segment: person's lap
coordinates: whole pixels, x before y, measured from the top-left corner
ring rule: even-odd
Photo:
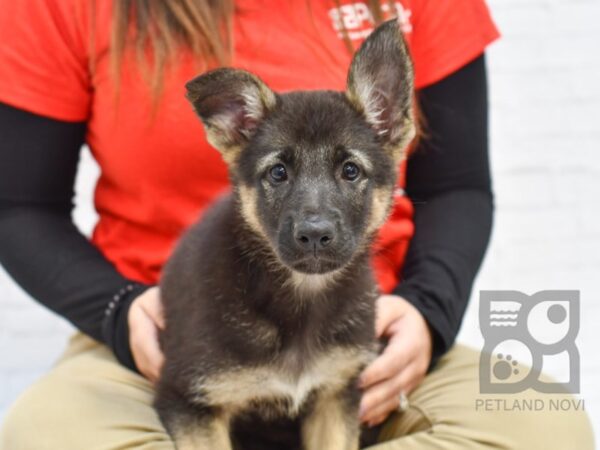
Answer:
[[[593,437],[589,420],[584,411],[551,411],[547,409],[535,411],[503,409],[502,404],[511,405],[515,399],[521,404],[535,404],[536,399],[542,400],[550,395],[531,390],[517,394],[484,395],[479,393],[479,352],[457,344],[440,360],[438,365],[409,396],[410,407],[405,413],[392,415],[386,422],[379,436],[380,443],[369,450],[422,449],[519,449],[536,450],[564,449],[590,450],[594,449]],[[492,398],[492,407],[488,411],[478,403]],[[552,398],[571,398],[571,394],[551,395]],[[497,408],[496,399],[503,400]]]
[[[62,450],[139,449],[174,450],[173,446],[152,407],[153,389],[147,380],[119,365],[107,348],[78,333],[73,337],[66,352],[51,371],[31,387],[18,399],[9,412],[0,435],[0,449]]]
[[[23,394],[11,409],[0,433],[0,450],[42,450],[46,449],[77,450],[96,450],[139,449],[174,450],[174,445],[163,428],[152,406],[153,392],[150,382],[119,365],[107,348],[78,333],[72,340],[66,353],[52,370]],[[478,383],[479,353],[457,344],[440,362],[437,367],[409,397],[410,407],[406,412],[393,414],[382,427],[378,444],[368,449],[379,450],[438,448],[451,449],[503,448],[510,449],[555,449],[576,448],[580,450],[594,449],[588,418],[580,411],[481,411],[476,408],[476,400],[484,397],[479,394]],[[518,395],[518,399],[534,399],[548,394],[529,392]]]

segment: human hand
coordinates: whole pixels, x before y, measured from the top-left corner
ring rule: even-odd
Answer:
[[[152,287],[144,292],[139,296],[135,298],[130,307],[128,314],[129,336],[129,341],[135,364],[141,373],[153,383],[157,381],[164,361],[164,356],[160,348],[158,337],[159,329],[161,330],[165,328],[164,313],[158,287]]]
[[[384,421],[390,413],[398,409],[401,393],[408,394],[422,381],[430,364],[432,353],[432,337],[426,321],[418,310],[411,304],[401,297],[393,295],[385,295],[377,298],[376,309],[376,334],[378,338],[387,337],[387,344],[382,354],[365,369],[360,377],[359,386],[364,389],[360,407],[360,420],[370,426],[377,425]]]

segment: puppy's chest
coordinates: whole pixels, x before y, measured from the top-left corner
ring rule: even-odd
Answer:
[[[360,370],[374,358],[375,353],[369,349],[345,348],[336,348],[309,359],[299,370],[295,362],[290,364],[284,359],[271,364],[254,367],[239,367],[198,379],[195,388],[201,399],[212,405],[218,405],[232,413],[243,411],[257,404],[269,404],[279,412],[289,415],[295,415],[309,398],[311,394],[316,392],[323,393],[340,391],[359,374]]]

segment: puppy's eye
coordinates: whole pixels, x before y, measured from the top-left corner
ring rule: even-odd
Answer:
[[[360,171],[359,167],[355,164],[350,162],[346,162],[343,167],[342,172],[342,174],[343,178],[349,181],[353,181],[357,179],[360,175]]]
[[[275,164],[269,171],[269,173],[274,182],[282,182],[286,180],[287,180],[287,172],[285,167],[281,164]]]

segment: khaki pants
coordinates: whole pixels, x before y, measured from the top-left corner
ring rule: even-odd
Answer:
[[[161,425],[152,407],[153,390],[149,382],[119,365],[107,348],[78,333],[72,338],[67,351],[51,371],[21,396],[9,412],[0,435],[0,450],[115,450],[120,449],[155,450],[174,450],[174,446]],[[587,416],[581,411],[551,411],[547,404],[551,398],[571,398],[567,396],[528,392],[516,395],[485,396],[478,393],[478,352],[456,345],[440,362],[438,366],[409,397],[410,407],[405,413],[392,415],[381,430],[379,443],[369,450],[455,449],[593,450],[593,437]],[[506,405],[512,405],[514,400],[544,400],[546,407],[539,411],[518,411],[496,405],[486,410],[475,402],[487,398],[506,400]]]

